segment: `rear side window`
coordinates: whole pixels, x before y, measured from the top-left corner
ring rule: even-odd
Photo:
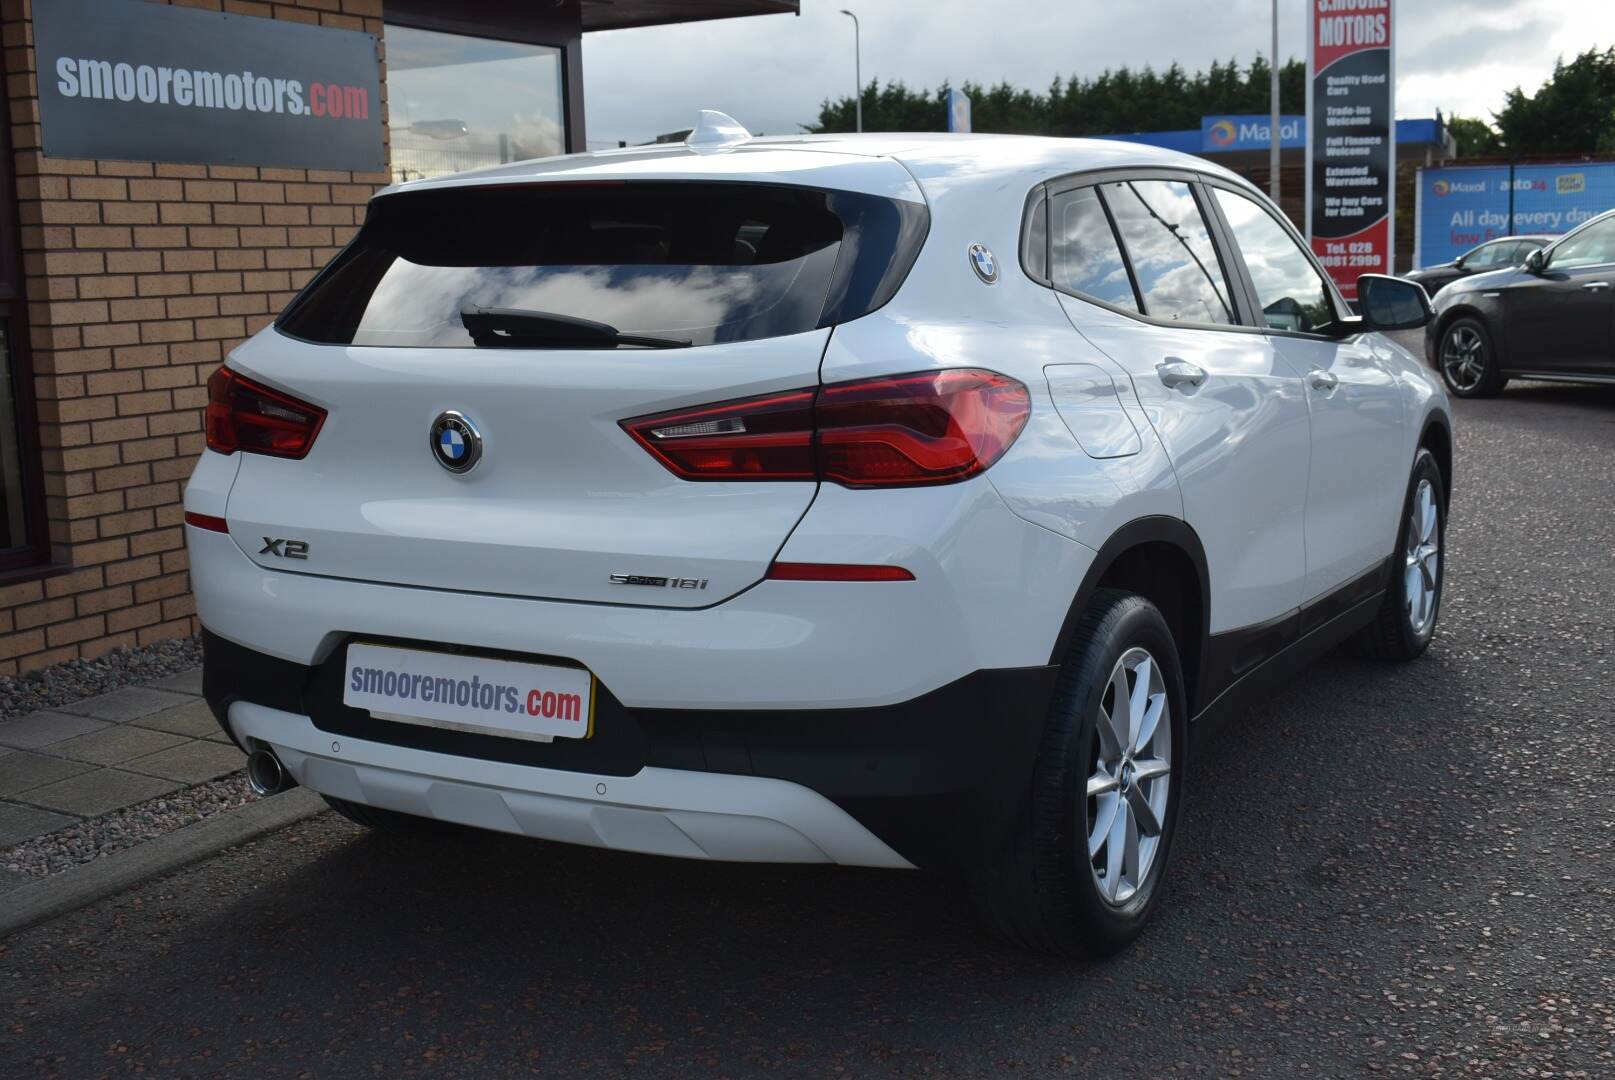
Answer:
[[[294,300],[276,324],[285,334],[320,343],[396,347],[573,347],[610,342],[556,333],[561,323],[587,322],[625,335],[668,343],[699,345],[789,335],[855,318],[887,302],[912,266],[929,224],[923,205],[845,192],[737,183],[632,182],[596,184],[537,184],[407,191],[378,198],[354,242]]]
[[[1138,301],[1120,247],[1095,188],[1085,187],[1057,194],[1050,201],[1050,212],[1055,226],[1050,238],[1051,279],[1057,287],[1132,311],[1139,311]]]
[[[1478,267],[1493,267],[1507,265],[1518,245],[1514,241],[1484,245],[1470,254],[1474,257],[1465,259],[1466,266]]]
[[[1189,183],[1164,180],[1134,180],[1104,184],[1099,188],[1114,221],[1132,267],[1145,314],[1160,319],[1207,324],[1230,324],[1236,322],[1225,273],[1211,240],[1209,231]]]

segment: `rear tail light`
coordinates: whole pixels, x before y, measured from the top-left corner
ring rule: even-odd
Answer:
[[[951,483],[977,475],[997,461],[1021,433],[1031,409],[1026,386],[1004,375],[980,369],[944,370],[863,380],[624,420],[624,429],[677,476],[690,480],[828,480],[853,488],[894,487]]]
[[[816,480],[813,440],[813,390],[800,390],[623,421],[624,429],[677,476],[693,480]]]
[[[254,382],[226,367],[221,367],[208,379],[208,402],[205,415],[206,443],[209,449],[226,454],[242,451],[295,459],[302,459],[312,446],[326,415],[325,410]]]
[[[1019,435],[1029,415],[1030,401],[1026,388],[1013,378],[978,369],[951,369],[934,372],[873,379],[828,386],[821,391],[816,406],[820,477],[855,488],[947,483],[977,475],[999,459]]]

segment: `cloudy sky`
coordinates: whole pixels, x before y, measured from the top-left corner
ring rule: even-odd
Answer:
[[[815,118],[822,99],[853,92],[852,22],[837,11],[844,6],[856,11],[863,25],[863,79],[903,80],[913,87],[932,87],[943,81],[1009,82],[1042,91],[1055,76],[1093,75],[1110,65],[1165,67],[1175,60],[1192,71],[1217,58],[1248,60],[1270,48],[1270,0],[1129,0],[1124,4],[1085,0],[801,0],[802,13],[590,34],[584,44],[587,126],[590,147],[645,141],[657,134],[691,126],[701,106],[728,111],[754,132],[789,133]],[[1397,111],[1402,118],[1450,114],[1488,116],[1515,84],[1533,90],[1551,71],[1555,58],[1615,44],[1615,3],[1610,0],[1400,0]],[[1286,56],[1305,58],[1305,0],[1281,0],[1281,47]]]

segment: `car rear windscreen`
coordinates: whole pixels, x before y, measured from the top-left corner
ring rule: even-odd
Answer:
[[[398,347],[573,347],[579,337],[549,332],[577,320],[627,336],[696,345],[783,336],[856,318],[886,303],[911,267],[929,224],[924,204],[846,192],[740,183],[620,182],[509,185],[404,191],[376,198],[356,239],[287,308],[275,325],[290,336],[319,343]],[[504,338],[475,334],[477,312],[496,312],[511,325],[536,329]],[[590,344],[612,345],[596,334]]]

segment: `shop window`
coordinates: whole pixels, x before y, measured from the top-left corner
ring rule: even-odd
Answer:
[[[8,342],[4,338],[4,330],[0,327],[0,554],[27,546],[29,537],[27,507],[24,484],[25,472],[22,459],[21,412],[17,399],[15,374]]]
[[[389,25],[385,29],[392,176],[398,181],[413,180],[565,152],[566,139],[561,48]]]
[[[0,124],[0,573],[34,569],[46,564],[48,553],[38,446],[38,425],[33,402],[17,211],[8,130]],[[0,109],[9,109],[0,83]]]

